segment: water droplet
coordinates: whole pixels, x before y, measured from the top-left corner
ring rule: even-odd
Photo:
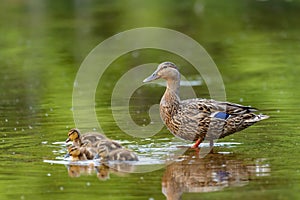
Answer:
[[[45,116],[48,117],[48,113],[45,113]]]
[[[86,185],[89,186],[92,184],[89,182],[87,182]]]
[[[47,176],[50,177],[51,175],[51,173],[48,173]]]
[[[28,125],[29,130],[30,129],[32,129],[34,128],[30,125]]]
[[[5,122],[8,122],[8,119],[5,119]]]
[[[64,189],[64,187],[62,186],[59,188],[62,192]]]

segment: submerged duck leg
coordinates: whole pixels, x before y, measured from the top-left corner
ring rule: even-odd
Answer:
[[[214,142],[212,138],[210,141],[210,148],[213,148],[214,146]]]

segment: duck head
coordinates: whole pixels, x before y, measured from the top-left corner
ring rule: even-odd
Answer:
[[[145,82],[143,83],[150,82],[157,79],[162,78],[166,80],[179,80],[180,78],[180,74],[177,67],[174,63],[170,62],[162,62],[164,63],[159,64],[157,68],[152,75],[151,75],[142,81]]]
[[[75,146],[72,146],[68,147],[68,155],[74,157],[78,157],[79,156],[81,152],[80,153],[80,148]]]
[[[80,138],[80,131],[78,129],[75,128],[71,129],[68,133],[68,137],[66,141],[66,142],[73,141],[74,141]]]

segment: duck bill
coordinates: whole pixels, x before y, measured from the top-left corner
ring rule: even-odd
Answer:
[[[65,158],[69,158],[71,155],[68,153],[66,153],[64,157]]]
[[[144,78],[143,83],[151,82],[152,81],[160,78],[160,77],[155,71],[154,73],[145,79]]]
[[[67,143],[71,140],[69,138],[65,141]]]

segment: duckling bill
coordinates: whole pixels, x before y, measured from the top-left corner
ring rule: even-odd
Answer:
[[[203,99],[199,98],[193,99],[181,100],[179,96],[180,80],[180,73],[176,65],[171,62],[162,62],[157,68],[152,75],[151,75],[142,82],[146,83],[161,78],[166,80],[167,86],[164,94],[160,102],[160,117],[166,126],[172,134],[182,139],[193,141],[196,143],[191,148],[197,148],[201,142],[203,142],[205,138],[209,140],[212,147],[213,145],[213,140],[216,139],[223,138],[234,133],[242,130],[262,120],[269,118],[267,115],[255,114],[256,109],[248,106],[227,102],[223,102],[210,99]]]

